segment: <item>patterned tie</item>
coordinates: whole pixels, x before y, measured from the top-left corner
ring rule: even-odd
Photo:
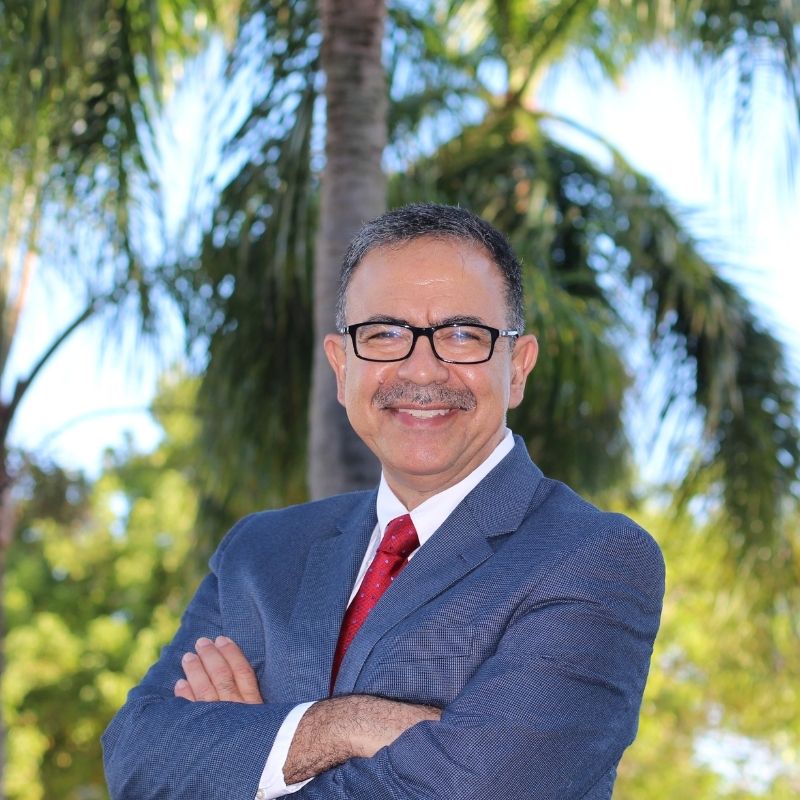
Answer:
[[[411,518],[406,514],[389,522],[377,551],[364,577],[360,587],[344,616],[334,657],[330,684],[331,694],[343,658],[352,640],[374,606],[391,583],[408,562],[408,557],[419,545],[419,540]]]

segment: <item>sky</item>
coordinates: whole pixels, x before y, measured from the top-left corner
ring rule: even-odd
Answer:
[[[622,87],[596,87],[574,66],[553,75],[543,96],[543,106],[593,129],[617,146],[635,166],[656,180],[682,210],[691,230],[702,240],[707,253],[762,311],[762,317],[786,344],[794,376],[800,382],[800,218],[800,190],[792,192],[789,163],[785,155],[785,106],[771,101],[780,87],[763,85],[757,94],[753,130],[743,130],[738,146],[733,146],[729,132],[730,88],[722,80],[712,94],[704,90],[693,66],[666,57],[639,61]],[[138,449],[151,449],[161,434],[146,412],[162,370],[181,358],[182,340],[177,318],[167,314],[167,333],[154,345],[144,345],[128,333],[116,344],[101,325],[94,323],[77,331],[38,377],[25,399],[11,433],[12,443],[95,475],[100,469],[105,449],[129,442]],[[13,386],[8,378],[22,374],[59,328],[69,320],[81,303],[55,270],[41,269],[33,282],[29,301],[11,358],[3,395],[7,398]],[[198,147],[196,111],[189,105],[172,110],[166,162],[178,165]],[[167,175],[173,204],[185,202],[191,183],[179,167]],[[586,137],[562,128],[559,134],[592,151],[592,144]]]
[[[786,151],[787,106],[769,100],[780,94],[778,86],[762,85],[754,103],[754,129],[742,131],[736,146],[730,133],[730,83],[721,82],[715,92],[706,91],[693,64],[668,58],[642,60],[619,90],[606,85],[598,91],[573,70],[551,85],[545,106],[562,113],[607,137],[637,167],[665,189],[713,262],[721,265],[724,275],[736,283],[763,313],[763,319],[788,346],[795,373],[800,375],[800,323],[796,310],[800,289],[800,171],[793,177],[798,189],[792,190],[792,171]]]

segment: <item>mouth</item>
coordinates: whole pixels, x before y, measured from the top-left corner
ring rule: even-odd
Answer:
[[[383,412],[388,412],[393,420],[405,431],[429,434],[435,431],[449,427],[463,410],[452,406],[443,407],[439,405],[435,407],[427,407],[400,405],[393,405],[385,408]]]
[[[401,414],[405,414],[417,419],[432,419],[430,418],[445,416],[454,412],[456,409],[447,408],[441,409],[423,409],[401,408],[395,408],[394,411]]]
[[[473,411],[477,405],[475,395],[468,388],[456,388],[440,385],[420,386],[407,381],[403,381],[379,387],[372,399],[373,404],[376,408],[393,413],[407,420],[431,420],[444,417],[452,416],[461,411]]]

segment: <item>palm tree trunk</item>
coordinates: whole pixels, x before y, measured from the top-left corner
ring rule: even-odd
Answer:
[[[339,267],[348,242],[363,223],[386,210],[386,180],[380,165],[386,139],[387,88],[381,53],[386,9],[384,0],[321,0],[320,7],[323,34],[322,66],[326,76],[327,137],[326,144],[326,164],[322,178],[321,205],[315,257],[315,338],[318,343],[332,329]],[[374,485],[379,471],[376,460],[354,433],[336,399],[335,381],[320,344],[314,354],[310,408],[309,465],[309,490],[314,498]]]

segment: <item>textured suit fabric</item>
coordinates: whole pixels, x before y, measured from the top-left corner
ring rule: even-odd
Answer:
[[[412,798],[535,800],[609,800],[617,763],[634,736],[663,594],[664,566],[658,546],[646,532],[623,515],[602,513],[560,483],[543,477],[518,438],[514,450],[467,496],[386,591],[353,640],[342,662],[334,693],[367,693],[443,707],[442,721],[418,723],[371,759],[353,759],[323,774],[292,796],[294,800]],[[375,521],[375,492],[365,492],[254,515],[239,522],[224,539],[174,638],[103,735],[107,778],[113,800],[184,799],[251,800],[278,727],[295,703],[326,697],[338,630]],[[257,672],[265,704],[192,703],[173,697],[172,686],[181,675],[180,658],[199,637],[225,634],[239,643]]]

